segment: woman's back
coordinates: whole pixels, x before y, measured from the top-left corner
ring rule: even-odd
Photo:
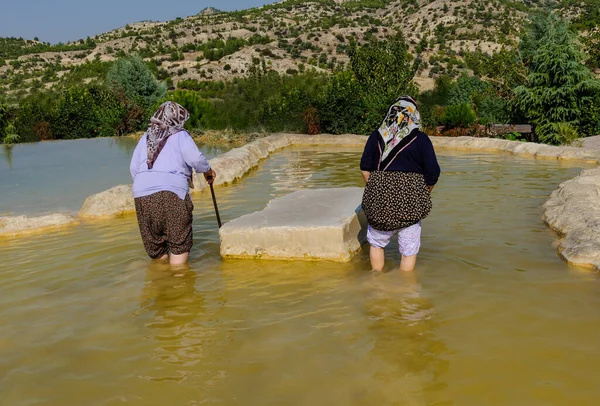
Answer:
[[[391,155],[385,162],[381,162],[381,152],[383,149],[383,142],[377,130],[370,135],[366,144],[361,161],[360,167],[362,171],[368,171],[383,170],[385,165],[387,171],[394,171],[411,172],[423,174],[426,184],[433,185],[437,182],[440,172],[440,170],[431,141],[427,135],[421,131],[415,130],[415,137],[408,142],[403,150],[396,155]]]
[[[133,154],[130,168],[134,181],[133,189],[134,197],[142,197],[160,191],[172,191],[183,199],[188,191],[188,184],[192,174],[192,168],[201,174],[209,169],[209,165],[189,134],[185,131],[180,131],[168,137],[160,153],[156,158],[151,169],[148,168],[147,138],[146,134],[141,138]]]

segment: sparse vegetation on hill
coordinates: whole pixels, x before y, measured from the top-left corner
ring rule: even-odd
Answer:
[[[53,124],[58,110],[78,99],[101,111],[104,102],[108,111],[71,116],[87,120],[88,137],[143,129],[148,112],[166,97],[182,101],[192,112],[192,127],[247,131],[266,130],[349,132],[367,133],[375,126],[388,103],[400,93],[419,94],[424,121],[431,129],[442,124],[459,134],[465,125],[509,122],[530,122],[544,128],[558,128],[558,124],[547,127],[538,120],[525,96],[536,94],[536,69],[540,69],[539,41],[543,25],[530,24],[531,14],[551,6],[566,23],[576,52],[562,62],[578,67],[572,72],[591,81],[585,92],[573,91],[572,97],[585,97],[585,103],[564,102],[586,113],[589,122],[563,116],[551,119],[552,124],[565,122],[584,136],[598,130],[596,83],[592,70],[600,68],[600,33],[598,29],[597,0],[536,2],[530,1],[361,0],[338,3],[331,0],[304,1],[290,0],[258,8],[230,13],[211,9],[196,15],[167,22],[140,22],[76,43],[53,45],[19,39],[0,39],[0,88],[8,106],[20,112],[9,119],[23,141],[84,135]],[[141,82],[156,89],[167,86],[168,96],[163,90],[142,102],[139,95],[134,97],[123,83],[115,87],[115,73],[134,61]],[[540,134],[546,142],[561,142],[557,132],[542,130]],[[569,91],[554,83],[557,94]]]
[[[9,100],[16,101],[31,91],[59,86],[63,76],[68,76],[80,66],[96,61],[107,63],[134,53],[156,67],[160,78],[174,84],[186,80],[229,80],[234,77],[244,77],[256,58],[265,58],[271,69],[279,73],[308,71],[331,72],[344,69],[349,62],[348,49],[352,40],[362,43],[373,37],[381,39],[402,32],[406,39],[410,53],[419,59],[418,82],[427,88],[432,87],[434,78],[443,75],[457,76],[467,70],[465,54],[479,50],[489,53],[504,45],[514,46],[529,13],[547,5],[535,2],[467,0],[456,2],[444,0],[359,0],[340,2],[329,0],[306,1],[290,0],[258,8],[228,13],[212,9],[187,18],[180,18],[167,22],[139,22],[95,37],[66,44],[51,45],[37,41],[11,38],[0,39],[0,79],[0,85]],[[565,1],[564,12],[585,30],[595,19],[589,12],[597,0],[585,0],[572,6]],[[104,72],[86,70],[86,77],[81,70],[77,72],[79,80],[99,80]]]

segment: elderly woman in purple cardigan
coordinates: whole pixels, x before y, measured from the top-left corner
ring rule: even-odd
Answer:
[[[133,180],[133,192],[138,223],[144,247],[150,258],[158,260],[168,260],[173,265],[186,264],[193,243],[192,234],[192,217],[193,205],[189,193],[189,187],[192,174],[192,169],[199,173],[203,173],[207,182],[212,183],[216,175],[207,160],[199,150],[189,134],[183,127],[189,116],[188,110],[176,103],[170,101],[163,103],[153,115],[148,129],[137,145],[130,164],[130,170]]]

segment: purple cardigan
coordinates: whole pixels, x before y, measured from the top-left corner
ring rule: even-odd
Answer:
[[[134,198],[150,195],[160,191],[170,191],[176,194],[183,200],[189,191],[188,181],[191,177],[193,169],[200,174],[210,170],[210,164],[200,151],[191,137],[186,131],[181,131],[170,136],[158,156],[151,170],[147,167],[147,152],[146,133],[141,139],[136,147],[131,160],[130,169],[133,180],[133,192]]]

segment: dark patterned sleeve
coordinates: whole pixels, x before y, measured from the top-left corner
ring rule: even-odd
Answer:
[[[379,162],[379,139],[378,132],[374,131],[369,137],[366,143],[361,160],[360,165],[361,171],[366,171],[370,172],[376,170]]]
[[[441,171],[440,167],[438,163],[437,159],[433,145],[431,141],[427,135],[423,134],[425,136],[421,138],[421,150],[423,159],[424,171],[424,177],[425,183],[429,186],[434,186],[437,182],[439,178]]]

